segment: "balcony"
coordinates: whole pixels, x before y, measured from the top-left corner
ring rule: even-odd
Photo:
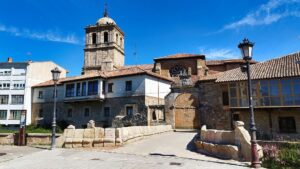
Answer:
[[[69,96],[64,98],[64,102],[77,102],[92,101],[103,101],[104,99],[104,97],[102,97],[99,95],[87,95],[85,96]]]

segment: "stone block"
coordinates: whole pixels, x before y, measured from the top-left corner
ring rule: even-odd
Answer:
[[[116,129],[114,128],[106,128],[104,134],[104,146],[110,147],[111,146],[115,146],[115,144],[116,136],[115,138],[116,133]]]
[[[82,146],[85,147],[92,147],[94,138],[95,138],[95,129],[93,128],[86,128],[88,129],[84,129],[83,137]]]
[[[95,134],[95,136],[93,142],[93,146],[96,147],[103,147],[104,145],[103,146],[104,142],[104,129],[102,128],[94,128]]]
[[[69,125],[67,129],[64,130],[64,132],[63,136],[65,137],[64,144],[63,146],[66,148],[72,148],[72,141],[75,134],[75,127],[73,128],[69,128],[69,127],[73,125]]]
[[[72,141],[72,146],[73,148],[77,148],[82,147],[83,136],[84,130],[85,129],[76,129],[75,132],[74,137]]]

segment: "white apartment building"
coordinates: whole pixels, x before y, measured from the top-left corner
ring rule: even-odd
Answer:
[[[0,125],[5,126],[12,125],[16,126],[20,124],[20,119],[21,111],[26,110],[26,123],[27,125],[31,124],[31,96],[32,98],[31,90],[31,86],[35,85],[42,82],[52,79],[51,70],[57,67],[62,71],[60,77],[66,77],[67,70],[50,61],[40,62],[34,62],[30,61],[24,62],[12,62],[12,58],[8,58],[7,62],[0,62]]]

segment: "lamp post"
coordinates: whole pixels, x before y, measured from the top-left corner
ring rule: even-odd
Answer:
[[[61,72],[57,67],[52,70],[51,69],[52,77],[52,78],[54,82],[54,107],[53,114],[52,129],[51,146],[51,150],[55,149],[56,141],[56,135],[55,137],[56,133],[56,109],[57,93],[57,83]]]
[[[259,160],[259,157],[257,148],[256,131],[254,116],[254,113],[252,99],[252,88],[250,72],[250,62],[252,59],[252,54],[254,43],[250,42],[249,40],[245,38],[238,46],[238,48],[240,48],[243,58],[244,61],[245,59],[246,64],[246,68],[248,84],[248,97],[250,116],[250,123],[251,143],[251,155],[252,159],[251,162],[251,166],[255,168],[260,168],[261,166],[261,164]]]

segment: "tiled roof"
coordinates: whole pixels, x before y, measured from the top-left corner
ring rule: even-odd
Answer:
[[[114,78],[119,77],[129,76],[138,75],[144,74],[162,79],[168,81],[172,82],[173,80],[170,78],[162,76],[147,70],[143,69],[143,66],[136,65],[138,66],[134,66],[119,68],[118,70],[108,71],[103,71],[95,72],[78,76],[63,78],[58,81],[58,85],[62,84],[62,83],[80,80],[87,79],[95,78],[100,77],[106,79]],[[54,85],[53,81],[51,80],[35,85],[34,87],[41,87]],[[144,67],[147,68],[147,66]]]
[[[231,59],[227,60],[206,60],[206,64],[207,66],[218,65],[226,64],[235,63],[242,63],[245,61],[242,59]],[[251,63],[257,63],[257,61],[252,60]]]
[[[140,65],[128,65],[121,67],[118,68],[121,69],[135,67],[139,67],[145,70],[153,71],[151,70],[154,68],[154,64],[142,64]]]
[[[175,59],[190,58],[195,58],[199,57],[201,59],[205,59],[205,56],[200,54],[186,54],[180,53],[182,54],[167,55],[169,56],[160,57],[153,59],[156,60],[164,60]]]
[[[217,78],[222,76],[224,72],[219,72],[221,73],[210,74],[206,76],[203,76],[199,77],[199,81],[207,81],[216,80]]]
[[[251,79],[267,79],[276,78],[293,77],[300,76],[300,64],[295,63],[300,61],[300,52],[296,52],[298,53],[289,54],[289,55],[278,58],[263,62],[254,64],[250,66],[251,70]],[[247,74],[242,72],[240,68],[238,68],[231,70],[227,71],[221,76],[217,78],[216,82],[221,82],[238,81],[245,80],[247,79],[246,75]]]

